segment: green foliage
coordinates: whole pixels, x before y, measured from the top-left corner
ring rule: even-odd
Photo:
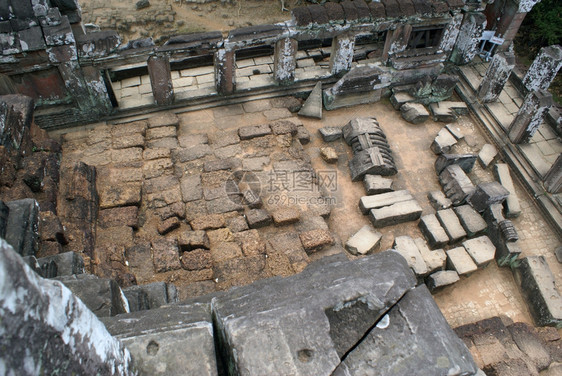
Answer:
[[[541,47],[557,44],[562,44],[562,1],[558,0],[543,0],[535,5],[530,13],[526,17],[519,31],[520,40],[521,44],[532,51],[533,55],[537,53]]]

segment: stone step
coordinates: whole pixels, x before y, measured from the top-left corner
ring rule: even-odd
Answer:
[[[453,209],[446,209],[442,210],[438,210],[436,215],[441,225],[445,231],[450,240],[451,244],[457,243],[466,237],[467,235],[458,218]]]
[[[456,271],[459,276],[468,275],[477,270],[477,266],[474,262],[470,256],[466,251],[464,247],[460,246],[446,251],[447,257],[447,264],[448,268]]]
[[[422,211],[422,209],[416,200],[410,200],[408,201],[404,201],[380,208],[370,210],[370,219],[375,227],[383,227],[416,220],[420,218]]]
[[[449,238],[447,234],[441,225],[438,219],[435,214],[430,214],[428,215],[422,216],[418,225],[422,233],[426,239],[431,248],[438,248],[443,246],[449,242]]]
[[[398,190],[400,191],[395,191],[373,195],[365,196],[361,197],[359,204],[360,209],[364,215],[368,213],[370,209],[375,209],[394,204],[400,202],[407,201],[415,199],[408,190]]]

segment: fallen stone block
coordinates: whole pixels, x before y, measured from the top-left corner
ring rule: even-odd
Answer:
[[[499,182],[509,193],[509,194],[504,203],[505,207],[505,214],[507,218],[514,218],[519,216],[521,212],[521,207],[514,186],[513,181],[510,174],[508,165],[503,163],[496,163],[494,166],[494,174],[496,178]]]
[[[490,261],[494,260],[496,248],[489,238],[486,236],[482,236],[475,238],[466,240],[462,243],[464,247],[467,252],[472,258],[478,267],[482,267],[487,265]]]
[[[465,202],[465,200],[475,192],[475,188],[470,179],[462,169],[457,165],[450,165],[443,170],[439,176],[439,180],[445,194],[453,203],[453,205],[460,205]]]
[[[426,239],[431,248],[437,248],[441,247],[449,242],[449,238],[445,231],[441,225],[435,214],[429,214],[429,215],[422,216],[418,225],[422,233]]]
[[[436,102],[429,105],[432,117],[434,121],[438,122],[454,122],[457,118],[456,114],[448,107],[440,105],[440,103]]]
[[[449,132],[447,128],[442,128],[438,133],[431,145],[431,150],[436,154],[449,153],[452,147],[457,143],[457,139]]]
[[[477,156],[470,154],[451,154],[443,153],[438,156],[436,160],[434,165],[436,171],[438,175],[448,166],[455,164],[460,166],[463,171],[467,173],[471,172],[474,166]]]
[[[480,151],[478,155],[478,160],[482,167],[486,168],[494,162],[498,155],[498,152],[494,145],[489,144],[485,144]]]
[[[385,178],[379,175],[366,174],[363,179],[364,185],[367,195],[374,195],[393,191],[393,179]]]
[[[479,212],[484,212],[489,205],[497,204],[501,204],[508,197],[509,193],[500,183],[496,182],[489,182],[487,183],[482,183],[477,186],[475,192],[469,197],[468,197],[467,201],[473,208]]]
[[[305,145],[309,143],[310,141],[310,134],[307,129],[303,126],[298,126],[297,129],[297,134],[296,136],[299,141],[302,145]]]
[[[107,317],[129,312],[128,303],[118,284],[114,280],[99,278],[95,275],[85,274],[79,274],[75,275],[56,277],[62,283],[75,295],[98,317]]]
[[[414,198],[408,190],[401,190],[395,191],[360,197],[359,206],[363,214],[366,215],[371,209],[375,209],[394,204],[400,202],[414,200]]]
[[[218,348],[228,361],[234,373],[260,374],[267,375],[283,370],[300,375],[331,375],[341,361],[341,357],[354,347],[385,313],[392,306],[410,289],[415,286],[415,279],[402,257],[393,252],[384,252],[352,261],[336,256],[325,258],[320,262],[311,264],[299,274],[285,278],[272,278],[256,284],[237,288],[213,299],[213,312],[216,322]],[[380,281],[394,281],[391,286]]]
[[[301,116],[310,117],[318,119],[322,119],[322,83],[318,82],[315,86],[300,110],[297,114]]]
[[[360,136],[366,134],[374,134],[386,139],[384,133],[380,127],[378,121],[373,117],[365,117],[363,118],[355,118],[349,121],[342,129],[342,133],[343,137],[347,144],[351,146],[356,139]],[[364,150],[367,147],[363,147]]]
[[[319,129],[319,133],[320,133],[324,142],[332,142],[337,140],[341,138],[342,136],[342,129],[339,127],[323,127]]]
[[[427,196],[429,201],[432,206],[436,211],[450,208],[452,205],[452,201],[448,198],[445,195],[442,191],[430,191]]]
[[[453,269],[457,272],[459,276],[464,275],[468,275],[473,272],[477,270],[477,266],[472,259],[465,249],[461,246],[446,251],[447,257],[447,265],[449,269]]]
[[[24,199],[7,202],[6,205],[10,211],[6,222],[5,239],[14,249],[18,253],[22,256],[35,256],[38,249],[38,242],[39,236],[38,232],[39,216],[39,205],[37,201],[33,199]]]
[[[479,234],[483,233],[487,228],[487,224],[483,217],[469,205],[464,205],[453,208],[458,217],[461,224],[466,232],[468,237],[472,237]]]
[[[370,219],[375,227],[384,227],[392,225],[416,220],[420,218],[422,210],[417,201],[413,200],[398,202],[389,206],[370,210]]]
[[[415,98],[407,92],[402,91],[393,93],[390,99],[390,101],[392,105],[396,110],[400,110],[403,104],[410,102],[414,102]]]
[[[270,126],[267,123],[262,125],[252,126],[247,126],[239,128],[238,133],[241,140],[248,140],[253,138],[260,137],[268,135],[272,133]]]
[[[375,146],[355,153],[354,157],[350,160],[349,165],[352,181],[357,181],[363,178],[367,174],[373,174],[387,176],[397,174],[397,169],[394,163],[392,156],[390,156],[389,151],[386,151],[382,148]]]
[[[442,271],[439,271],[432,274],[427,278],[426,284],[431,292],[435,292],[446,286],[456,283],[460,279],[458,273],[453,270],[446,270]]]
[[[514,264],[519,257],[522,252],[522,250],[517,242],[500,242],[495,244],[496,246],[496,250],[495,257],[497,262],[499,266],[510,266]]]
[[[446,255],[443,249],[430,250],[426,242],[421,238],[415,238],[414,242],[418,248],[431,274],[432,273],[445,268],[446,260]]]
[[[447,375],[453,367],[458,374],[467,375],[473,375],[477,374],[478,369],[465,345],[448,326],[446,321],[425,285],[421,285],[410,291],[393,307],[389,311],[357,346],[346,356],[333,374],[338,376],[351,375]],[[417,350],[412,352],[412,347]]]
[[[423,104],[417,103],[413,103],[409,102],[404,104],[400,107],[400,111],[403,118],[407,121],[413,124],[420,124],[426,121],[429,117],[429,113]]]
[[[445,126],[450,133],[459,141],[464,138],[464,135],[462,131],[459,126],[452,123],[450,123],[445,125]],[[462,115],[466,115],[468,114],[468,110],[465,103],[463,102],[455,102],[458,103],[462,103],[467,111],[467,112]]]
[[[66,252],[60,254],[44,257],[37,259],[39,266],[43,272],[43,276],[46,278],[52,278],[60,276],[68,276],[78,274],[82,274],[85,272],[84,267],[84,261],[81,255],[75,252]],[[54,263],[56,267],[54,269],[54,274],[48,270],[53,270],[51,264]]]
[[[539,337],[537,329],[527,323],[519,322],[506,326],[513,340],[522,352],[527,355],[527,356],[539,372],[548,368],[552,361],[551,356],[548,350],[548,345]]]
[[[334,148],[328,147],[322,147],[324,148],[320,148],[320,151],[322,159],[328,163],[332,164],[337,163],[338,159],[338,155]]]
[[[356,255],[365,255],[375,251],[379,246],[383,235],[376,231],[369,225],[362,226],[362,228],[349,238],[345,245],[345,247],[351,254]]]
[[[453,209],[446,209],[444,210],[437,211],[437,217],[439,221],[443,227],[448,236],[450,240],[451,244],[458,242],[465,238],[468,235],[465,231]]]
[[[513,270],[516,281],[521,286],[521,290],[526,299],[530,311],[536,324],[540,326],[553,326],[560,327],[562,324],[562,297],[557,289],[554,277],[544,257],[545,256],[530,256],[522,259],[514,265]]]
[[[173,216],[163,221],[158,224],[157,230],[160,235],[165,235],[174,230],[180,227],[180,221],[177,217]]]
[[[265,227],[272,224],[272,219],[270,215],[266,210],[262,209],[250,209],[246,214],[246,219],[250,228],[255,229]]]

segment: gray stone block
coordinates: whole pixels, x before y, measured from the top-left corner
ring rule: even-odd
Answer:
[[[452,201],[448,198],[445,195],[442,191],[430,191],[427,196],[429,201],[432,206],[436,211],[450,208],[452,205]]]
[[[272,218],[266,210],[262,209],[250,209],[246,214],[246,219],[250,228],[255,229],[267,226],[272,224]]]
[[[48,273],[43,274],[44,277],[49,278],[53,278],[59,276],[68,276],[76,274],[82,274],[85,272],[84,267],[84,261],[81,255],[75,252],[67,252],[51,256],[40,258],[37,261],[41,269]],[[51,263],[56,264],[55,274],[47,272],[48,268],[52,270]]]
[[[311,264],[302,273],[286,278],[274,278],[234,289],[213,299],[213,309],[220,352],[224,355],[231,372],[238,374],[257,375],[291,374],[298,375],[331,375],[341,361],[341,357],[354,347],[388,310],[393,305],[409,290],[415,286],[415,279],[402,257],[393,252],[383,252],[378,254],[351,261],[328,257],[321,262]],[[390,287],[387,281],[393,281]]]
[[[548,265],[544,256],[530,256],[522,259],[513,268],[516,281],[521,287],[522,292],[526,299],[530,311],[536,324],[540,326],[555,326],[559,327],[562,323],[562,297],[557,289],[554,277]]]
[[[466,251],[464,247],[460,246],[446,251],[447,257],[447,265],[449,269],[453,269],[457,272],[459,276],[464,275],[468,275],[473,272],[477,270],[477,266],[474,262],[470,256]]]
[[[141,310],[153,309],[172,303],[176,303],[178,299],[176,287],[174,285],[163,282],[156,282],[148,284],[133,286],[123,289],[123,292],[127,298],[130,304],[130,312],[133,312]]]
[[[431,292],[435,292],[444,287],[455,283],[460,280],[458,273],[453,270],[448,270],[444,271],[439,271],[432,274],[427,278],[426,284]]]
[[[482,267],[485,266],[495,258],[495,254],[496,248],[489,238],[486,236],[482,236],[475,238],[466,240],[462,243],[464,247],[467,252],[472,258],[478,267]]]
[[[446,124],[445,127],[455,138],[456,139],[460,141],[460,140],[464,138],[464,135],[462,131],[459,126],[452,123],[448,124]],[[458,102],[464,105],[465,110],[466,108],[467,110],[465,102]],[[468,109],[467,111],[464,115],[468,114]]]
[[[469,205],[464,205],[453,208],[458,217],[461,224],[465,230],[468,237],[472,237],[479,234],[483,233],[487,228],[487,224],[483,217]]]
[[[14,249],[18,253],[22,256],[35,256],[38,248],[38,241],[39,237],[38,232],[39,210],[39,206],[36,200],[32,199],[23,199],[5,203],[9,209],[8,219],[6,224],[5,239]]]
[[[384,227],[397,224],[416,220],[420,218],[422,210],[417,201],[413,200],[398,202],[389,206],[370,210],[369,216],[371,221],[375,227]]]
[[[446,260],[446,255],[443,249],[430,250],[426,242],[421,238],[415,238],[414,242],[418,248],[430,272],[434,272],[445,268]]]
[[[555,250],[554,253],[559,263],[562,263],[562,246],[558,246]]]
[[[388,312],[369,333],[363,341],[347,355],[333,374],[334,376],[357,375],[444,375],[454,372],[460,375],[473,375],[477,373],[478,369],[463,341],[460,340],[449,326],[425,285],[421,285],[408,292],[401,301]]]
[[[449,242],[449,238],[436,216],[433,214],[422,216],[418,225],[422,233],[426,239],[431,248],[437,248],[441,247]]]
[[[375,231],[370,225],[365,225],[358,231],[347,240],[345,247],[349,252],[355,255],[364,255],[375,251],[380,245],[381,240],[382,236],[379,232]]]
[[[252,126],[247,126],[239,128],[238,133],[241,140],[246,140],[254,138],[268,135],[272,133],[270,126],[266,124],[262,125]]]
[[[318,119],[322,119],[322,84],[319,80],[298,113],[301,116],[310,117]]]
[[[379,175],[366,174],[363,179],[364,185],[367,195],[373,195],[393,191],[393,179],[385,178]]]
[[[364,215],[368,213],[371,209],[375,209],[401,202],[415,200],[408,190],[402,190],[398,191],[395,191],[360,197],[359,207]]]
[[[510,193],[506,199],[505,204],[505,214],[507,218],[514,218],[519,216],[521,212],[521,207],[514,186],[513,181],[510,174],[508,165],[503,163],[496,163],[494,166],[494,174],[496,178],[500,183]]]
[[[445,194],[453,203],[453,205],[459,205],[465,202],[467,198],[475,192],[475,188],[470,179],[459,165],[450,165],[443,170],[439,176],[439,180]]]
[[[450,149],[457,143],[457,139],[449,132],[447,128],[442,128],[438,133],[431,145],[431,150],[436,154],[449,153]]]
[[[323,127],[319,129],[319,133],[320,133],[325,143],[326,142],[330,142],[335,141],[341,138],[342,136],[342,129],[339,127]]]
[[[392,105],[396,110],[400,110],[403,104],[415,101],[415,98],[407,92],[399,91],[401,92],[396,92],[390,97],[390,101]]]
[[[395,238],[393,246],[394,250],[400,254],[405,259],[409,266],[414,272],[418,277],[424,277],[431,272],[426,263],[416,244],[412,238],[408,236],[399,236]]]
[[[413,124],[420,124],[426,121],[429,117],[429,113],[423,104],[417,103],[413,103],[409,102],[404,104],[400,107],[400,111],[403,118],[407,121]]]
[[[482,167],[486,168],[494,162],[498,155],[498,152],[494,145],[489,144],[485,144],[480,151],[478,155],[478,160]]]
[[[518,242],[502,242],[496,242],[496,250],[495,257],[497,262],[499,266],[510,266],[514,264],[519,257],[522,252]]]
[[[192,375],[217,376],[217,366],[210,303],[203,302],[184,305],[171,306],[148,311],[131,313],[102,319],[109,332],[123,343],[128,348],[135,360],[135,367],[140,374],[153,375]]]
[[[451,154],[443,153],[437,157],[434,165],[438,176],[447,166],[455,164],[459,165],[463,171],[467,173],[471,172],[474,166],[476,159],[476,155],[468,154]]]
[[[366,117],[362,118],[355,118],[349,121],[342,129],[342,134],[344,139],[348,145],[352,145],[353,141],[359,136],[365,134],[377,134],[384,138],[385,138],[384,133],[380,127],[378,121],[373,117]]]
[[[477,186],[475,191],[467,200],[472,207],[479,212],[484,212],[489,205],[497,204],[501,204],[508,197],[509,193],[500,183],[496,182],[489,182],[487,183],[482,183]]]
[[[0,238],[5,238],[6,233],[6,229],[8,221],[9,211],[9,207],[2,201],[0,201]]]
[[[443,210],[437,211],[437,217],[442,226],[447,234],[450,240],[451,244],[458,242],[465,238],[467,235],[458,218],[453,209],[447,209]]]

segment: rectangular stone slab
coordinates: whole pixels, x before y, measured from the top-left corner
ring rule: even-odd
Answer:
[[[401,191],[396,191],[361,197],[359,204],[361,210],[364,215],[368,213],[370,209],[375,209],[394,204],[400,202],[413,200],[414,199],[408,190],[399,190]]]
[[[453,208],[456,213],[461,224],[465,230],[468,237],[472,237],[483,232],[487,229],[487,223],[480,214],[469,205],[464,205]]]
[[[447,255],[447,264],[449,268],[455,270],[459,275],[467,275],[477,270],[477,266],[474,262],[470,256],[466,251],[464,247],[460,246],[446,251]]]
[[[414,241],[428,268],[430,272],[434,272],[445,268],[446,260],[446,252],[442,249],[431,250],[423,239],[419,238],[415,238]]]
[[[507,218],[512,218],[520,216],[521,210],[520,203],[515,190],[512,178],[510,174],[508,165],[503,163],[496,163],[494,166],[494,175],[501,185],[509,191],[509,194],[505,202],[505,214]]]
[[[418,277],[422,277],[428,274],[430,271],[421,254],[416,244],[413,239],[409,236],[399,236],[395,238],[393,246],[394,250],[400,254],[407,262],[410,267]]]
[[[375,231],[370,225],[366,225],[349,238],[344,247],[351,253],[355,255],[364,255],[374,251],[379,247],[382,236],[379,232]]]
[[[487,236],[483,236],[467,240],[462,243],[467,252],[472,258],[478,267],[481,267],[486,265],[494,259],[496,248],[491,241]]]
[[[444,271],[439,271],[434,273],[430,275],[427,279],[426,285],[428,286],[429,290],[433,292],[448,285],[452,284],[460,280],[457,272],[453,270],[446,270]]]
[[[447,234],[441,225],[435,214],[430,214],[422,217],[418,225],[422,233],[426,239],[431,248],[437,248],[441,247],[449,242],[449,238]]]
[[[455,243],[461,240],[466,237],[466,233],[453,209],[446,209],[437,211],[437,217],[439,221],[443,227],[449,238],[451,243]]]
[[[413,200],[399,202],[392,205],[383,207],[378,209],[372,209],[370,212],[370,219],[375,227],[383,227],[419,219],[421,215],[422,210],[417,201]]]

